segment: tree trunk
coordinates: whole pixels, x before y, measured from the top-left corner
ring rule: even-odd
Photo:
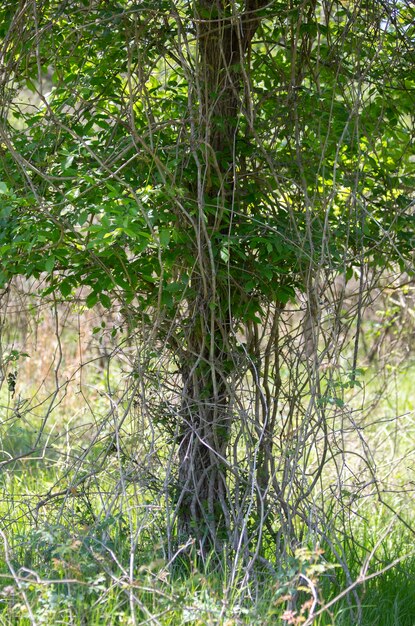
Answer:
[[[222,360],[222,355],[216,354],[217,364],[210,364],[208,350],[203,346],[199,346],[198,358],[191,359],[184,377],[184,389],[182,407],[182,429],[180,447],[180,484],[182,491],[182,499],[179,515],[179,532],[182,539],[192,536],[198,539],[199,547],[204,553],[212,549],[219,550],[230,532],[230,517],[228,503],[226,472],[226,463],[227,449],[231,420],[228,408],[228,396],[225,382],[213,369]]]
[[[217,270],[220,256],[214,248],[216,241],[229,233],[229,216],[235,196],[234,190],[235,143],[238,119],[244,92],[242,66],[245,62],[251,40],[259,24],[259,19],[255,11],[265,4],[265,0],[246,0],[245,10],[238,15],[234,14],[235,5],[225,0],[199,0],[196,5],[195,25],[197,30],[198,54],[195,79],[199,95],[199,146],[203,149],[202,166],[198,163],[199,178],[197,191],[198,225],[196,257],[198,261],[198,273],[192,280],[194,299],[189,304],[189,318],[193,314],[186,340],[186,356],[183,365],[183,381],[182,422],[179,453],[180,466],[179,479],[181,492],[178,516],[178,532],[181,541],[189,536],[196,537],[203,552],[214,549],[217,553],[231,536],[231,508],[227,471],[227,449],[232,423],[227,380],[232,361],[228,293],[228,284],[221,285]],[[216,207],[215,211],[206,209],[206,198],[211,207]]]

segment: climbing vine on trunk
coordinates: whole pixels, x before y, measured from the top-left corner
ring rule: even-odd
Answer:
[[[2,288],[7,290],[16,275],[38,280],[44,301],[71,302],[120,313],[125,341],[138,347],[131,369],[130,403],[141,415],[139,435],[149,448],[148,458],[157,458],[165,502],[166,541],[170,558],[191,537],[202,559],[212,551],[251,564],[276,562],[303,540],[309,530],[320,537],[325,510],[322,480],[327,464],[337,465],[339,421],[347,419],[343,393],[358,382],[359,332],[350,348],[352,319],[360,322],[372,287],[385,270],[412,273],[414,163],[410,148],[414,138],[413,7],[405,3],[278,0],[159,0],[64,3],[53,0],[23,1],[1,7],[0,243]],[[353,307],[344,305],[348,283],[358,285]]]

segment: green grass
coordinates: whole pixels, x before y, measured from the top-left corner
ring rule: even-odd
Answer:
[[[150,483],[141,484],[135,474],[130,474],[129,451],[140,449],[140,439],[132,436],[135,416],[123,424],[125,458],[120,459],[114,451],[107,454],[113,431],[111,419],[99,432],[100,417],[105,413],[105,384],[93,369],[89,377],[90,390],[87,404],[79,394],[68,393],[54,411],[43,436],[41,454],[3,466],[0,475],[0,527],[8,541],[8,561],[0,538],[0,626],[25,626],[29,624],[86,626],[143,624],[213,626],[290,624],[280,618],[289,607],[285,598],[303,586],[297,598],[295,618],[301,617],[301,607],[312,597],[303,580],[299,583],[299,571],[313,577],[321,605],[330,601],[357,579],[366,558],[373,552],[367,571],[368,575],[413,552],[414,538],[409,528],[392,513],[393,508],[410,527],[415,516],[415,506],[410,485],[413,477],[411,464],[415,430],[411,415],[404,423],[394,416],[413,411],[413,368],[394,374],[394,394],[386,394],[374,405],[380,380],[367,374],[365,405],[376,407],[363,418],[361,431],[372,447],[381,486],[388,484],[395,488],[383,493],[384,505],[379,502],[372,482],[358,492],[359,497],[348,494],[352,471],[345,475],[340,499],[324,491],[327,531],[335,544],[331,548],[320,539],[323,555],[314,554],[315,540],[281,566],[275,576],[258,572],[248,582],[241,569],[231,580],[229,567],[224,565],[220,575],[212,563],[203,569],[195,552],[169,569],[163,533],[165,518],[162,489],[157,499]],[[355,626],[361,607],[361,626],[415,626],[415,556],[400,561],[393,569],[355,588],[356,593],[341,598],[313,622],[318,626]],[[30,451],[36,440],[41,413],[40,409],[20,415],[4,407],[0,427],[0,463]],[[4,388],[0,400],[2,407],[14,404]],[[361,400],[350,390],[350,407],[358,409]],[[121,367],[112,378],[111,385],[123,384]],[[355,433],[346,436],[346,445],[358,447]],[[99,438],[84,459],[83,453],[98,432]],[[338,563],[339,554],[349,570],[348,579]],[[120,491],[120,465],[128,480]],[[365,476],[366,467],[352,466]],[[135,558],[131,565],[131,542]]]
[[[233,587],[229,588],[226,577],[198,568],[196,559],[184,562],[181,568],[170,573],[152,544],[150,534],[142,538],[148,543],[140,546],[140,555],[134,570],[134,585],[130,586],[108,551],[100,542],[106,531],[103,526],[90,529],[47,522],[47,515],[37,525],[29,520],[26,498],[44,480],[44,490],[49,486],[44,471],[35,471],[27,475],[24,490],[20,479],[14,489],[15,502],[22,508],[15,510],[16,521],[8,528],[7,536],[13,538],[10,548],[14,570],[19,573],[21,589],[17,587],[5,562],[1,558],[0,624],[21,626],[31,624],[22,594],[23,589],[37,624],[63,624],[85,626],[153,623],[165,626],[186,624],[218,626],[283,624],[280,618],[287,605],[280,600],[290,589],[295,578],[295,569],[302,569],[298,561],[291,563],[292,572],[282,571],[278,578],[265,577],[259,584],[259,593],[254,603],[241,586],[243,572],[239,573]],[[357,588],[362,610],[361,626],[415,626],[415,558],[408,558],[386,573]],[[342,599],[315,622],[319,626],[353,626],[356,622],[357,608],[354,596]],[[396,530],[377,549],[374,568],[379,570],[384,563],[391,562],[410,548],[411,539]],[[316,576],[320,598],[327,602],[347,587],[342,570],[338,568],[324,570]],[[128,538],[119,524],[112,520],[105,543],[125,566],[128,562]],[[361,562],[354,553],[346,555],[352,575],[357,577]],[[306,552],[304,557],[307,567],[316,561]],[[131,593],[134,598],[134,621],[131,615]],[[297,606],[310,597],[304,593]]]

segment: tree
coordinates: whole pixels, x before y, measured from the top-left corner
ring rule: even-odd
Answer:
[[[329,454],[328,424],[331,404],[341,408],[341,385],[335,376],[343,337],[342,296],[331,303],[335,311],[332,320],[325,318],[322,303],[337,276],[360,276],[357,315],[362,315],[368,272],[376,274],[397,263],[402,271],[412,271],[414,167],[409,148],[414,133],[413,98],[414,10],[410,3],[298,1],[240,0],[67,2],[22,0],[2,7],[2,87],[1,280],[5,286],[15,274],[48,278],[45,292],[67,300],[80,286],[89,288],[86,307],[120,305],[131,326],[149,333],[155,347],[166,349],[178,369],[167,373],[177,386],[159,423],[172,434],[177,472],[170,493],[176,537],[196,536],[201,552],[222,551],[225,544],[248,555],[266,555],[302,537],[295,520],[307,521],[306,509]],[[280,324],[286,308],[300,298],[305,304],[299,345]],[[348,380],[356,383],[358,338]],[[309,473],[305,468],[313,454],[315,463]]]

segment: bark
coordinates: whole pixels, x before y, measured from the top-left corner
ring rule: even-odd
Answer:
[[[226,450],[229,436],[230,418],[228,410],[228,397],[225,380],[220,379],[214,388],[213,381],[213,374],[207,355],[201,348],[199,354],[200,358],[189,364],[188,369],[184,376],[184,389],[182,411],[182,432],[180,446],[180,478],[182,499],[179,516],[179,531],[183,539],[189,536],[196,537],[203,552],[213,549],[218,550],[227,538],[230,530],[230,522],[226,478]],[[218,363],[222,358],[217,354]]]
[[[199,87],[200,141],[204,154],[204,171],[203,182],[198,188],[197,206],[202,207],[206,197],[211,197],[214,204],[220,196],[224,210],[213,214],[199,216],[200,229],[196,253],[199,263],[199,274],[191,283],[196,296],[189,306],[193,319],[188,333],[183,368],[182,424],[179,453],[180,464],[179,479],[181,493],[178,518],[178,530],[180,541],[190,536],[196,537],[202,552],[221,550],[224,542],[231,539],[232,513],[227,472],[227,449],[232,424],[227,377],[232,362],[229,311],[226,288],[221,291],[212,252],[212,241],[215,234],[226,233],[229,227],[226,208],[229,208],[234,189],[233,171],[237,120],[244,94],[242,64],[246,64],[250,44],[261,20],[255,11],[266,3],[262,0],[246,0],[244,12],[237,16],[233,15],[232,3],[223,0],[200,0],[197,4],[195,21],[198,41],[197,82]]]

